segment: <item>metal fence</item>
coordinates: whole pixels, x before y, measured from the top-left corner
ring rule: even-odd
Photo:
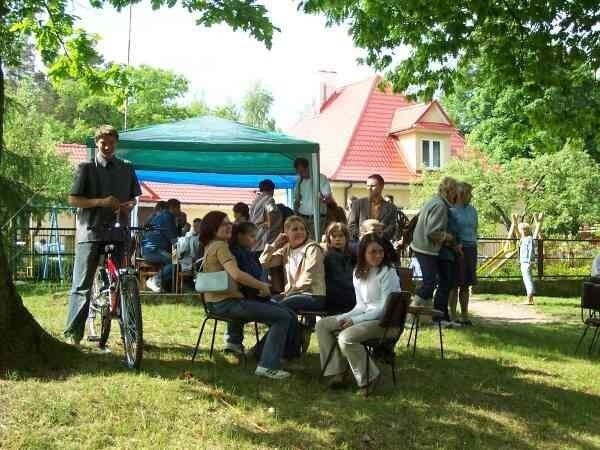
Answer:
[[[17,228],[10,233],[9,260],[14,278],[25,281],[70,282],[75,249],[75,228]],[[587,240],[577,239],[549,239],[536,240],[536,260],[533,272],[539,278],[549,277],[576,278],[589,276],[593,259],[600,251],[600,240],[596,239]],[[483,279],[508,278],[521,278],[518,258],[518,240],[499,237],[480,237],[478,247],[478,276]],[[402,257],[402,266],[407,267],[410,263],[410,257]]]

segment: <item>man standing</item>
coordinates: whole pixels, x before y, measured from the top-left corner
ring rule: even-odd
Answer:
[[[320,233],[317,237],[314,232],[314,213],[321,215],[321,227],[324,226],[326,211],[326,203],[333,201],[330,183],[326,177],[322,174],[319,175],[319,188],[320,210],[316,212],[314,211],[313,200],[314,196],[313,189],[313,184],[310,176],[309,161],[305,158],[300,157],[295,159],[294,163],[294,167],[299,178],[294,188],[294,211],[305,220],[311,232],[311,236],[316,239],[320,239]]]
[[[69,205],[77,208],[75,258],[66,327],[64,333],[70,343],[78,346],[82,338],[89,307],[89,295],[102,250],[101,245],[107,239],[105,227],[117,221],[124,225],[129,224],[131,210],[135,204],[135,198],[142,193],[132,165],[114,156],[118,138],[118,131],[110,125],[102,125],[96,130],[95,139],[97,151],[93,160],[84,162],[79,165],[68,200]],[[116,253],[121,253],[123,249],[119,248]]]
[[[275,185],[271,179],[264,179],[259,184],[259,191],[251,205],[249,212],[250,222],[254,223],[257,227],[256,244],[252,250],[258,257],[266,245],[273,242],[278,235],[283,231],[283,217],[276,205],[274,198]]]
[[[359,239],[360,229],[360,224],[366,220],[373,219],[378,221],[383,224],[383,237],[388,240],[393,240],[396,229],[396,207],[383,199],[382,194],[385,182],[383,178],[378,174],[374,174],[369,176],[366,182],[369,196],[355,201],[352,205],[348,221],[348,225],[351,237],[355,240]]]

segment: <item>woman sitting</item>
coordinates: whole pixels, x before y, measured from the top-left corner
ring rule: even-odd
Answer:
[[[353,271],[354,265],[349,248],[349,232],[348,228],[344,223],[338,222],[334,222],[329,225],[326,231],[325,237],[326,241],[326,251],[324,260],[326,287],[326,303],[328,312],[334,314],[338,314],[347,312],[354,308],[356,301],[355,293],[353,283]]]
[[[325,281],[324,260],[322,248],[314,241],[309,239],[307,227],[303,219],[298,216],[291,216],[284,222],[284,233],[280,234],[272,244],[266,246],[260,257],[260,262],[264,267],[269,268],[280,266],[284,267],[286,283],[281,304],[295,311],[302,310],[325,310]]]
[[[345,314],[323,318],[317,323],[316,330],[320,348],[321,366],[325,364],[328,354],[338,340],[339,349],[335,350],[325,372],[326,376],[332,377],[329,384],[331,388],[339,387],[347,380],[349,366],[359,387],[359,394],[367,395],[374,387],[379,379],[380,371],[369,357],[369,379],[367,379],[367,361],[366,350],[361,343],[367,340],[383,337],[384,329],[378,324],[383,314],[385,302],[389,294],[400,290],[400,282],[389,253],[384,244],[384,239],[373,234],[364,236],[360,243],[357,266],[354,272],[354,284],[357,303],[354,309]]]
[[[229,323],[227,347],[243,353],[242,338],[237,321],[242,323],[254,321],[268,324],[270,328],[266,336],[263,350],[255,374],[261,376],[276,379],[286,378],[291,374],[280,369],[283,351],[291,321],[290,315],[281,308],[267,303],[246,300],[240,290],[239,285],[256,289],[259,297],[269,297],[269,284],[262,281],[239,269],[236,261],[229,248],[228,242],[231,238],[232,230],[232,225],[225,213],[218,211],[211,211],[204,218],[201,225],[199,238],[205,249],[203,265],[203,272],[215,272],[226,271],[229,276],[229,287],[224,292],[206,292],[204,295],[208,310],[214,314],[231,318],[233,322]]]

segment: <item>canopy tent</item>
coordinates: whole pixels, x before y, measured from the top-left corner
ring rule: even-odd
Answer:
[[[257,187],[260,180],[270,177],[275,183],[277,188],[291,188],[296,180],[293,159],[304,156],[311,164],[311,179],[313,183],[313,192],[319,193],[319,144],[298,139],[279,133],[262,130],[232,121],[208,116],[204,116],[180,121],[149,126],[120,133],[117,155],[133,164],[140,181],[154,181],[184,184],[197,184],[230,187]],[[313,202],[315,211],[319,211],[319,198],[316,194]],[[315,227],[318,231],[319,214],[315,214]],[[87,143],[91,150],[95,147],[91,137]]]

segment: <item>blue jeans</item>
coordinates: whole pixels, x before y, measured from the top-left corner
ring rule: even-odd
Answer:
[[[326,310],[326,297],[307,294],[292,294],[282,299],[279,303],[295,312],[300,310],[315,311]],[[314,328],[316,320],[313,316],[308,319],[308,327]]]
[[[450,319],[448,307],[449,301],[449,296],[451,289],[455,286],[456,274],[455,261],[438,259],[438,280],[437,287],[434,298],[434,308],[444,313],[444,320],[449,321]]]
[[[439,266],[439,257],[435,255],[431,255],[415,252],[415,255],[418,261],[422,275],[422,283],[416,291],[416,295],[425,300],[432,299],[438,278]]]
[[[157,275],[161,281],[161,286],[164,287],[168,285],[172,282],[173,270],[172,257],[170,253],[164,250],[158,249],[152,250],[148,250],[142,249],[142,256],[144,259],[146,261],[153,264],[162,264],[161,268]]]
[[[242,299],[228,299],[218,302],[208,302],[207,307],[210,312],[233,319],[228,326],[228,342],[237,344],[241,344],[243,339],[243,323],[255,321],[269,325],[269,330],[264,339],[264,344],[258,365],[270,369],[279,369],[281,365],[281,358],[283,354],[289,330],[292,323],[292,316],[285,309],[271,303]]]
[[[99,264],[100,259],[104,252],[104,247],[105,243],[97,242],[83,242],[76,245],[72,279],[72,285],[70,293],[66,326],[64,332],[64,336],[70,336],[77,340],[81,340],[84,334],[85,324],[89,312],[90,292],[94,279],[95,272]],[[120,265],[123,247],[116,246],[112,256],[115,261]]]

